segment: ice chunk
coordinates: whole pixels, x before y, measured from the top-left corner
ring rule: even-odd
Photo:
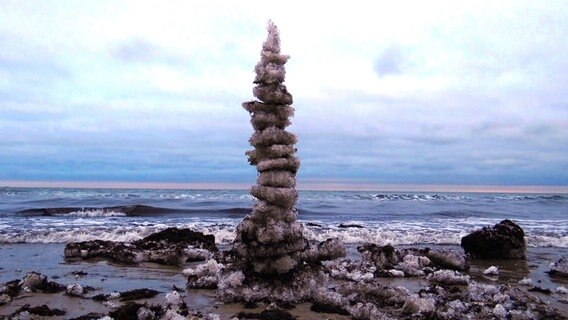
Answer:
[[[482,272],[484,273],[482,274],[487,275],[495,275],[495,276],[499,275],[499,271],[498,267],[494,266],[491,266]]]
[[[508,313],[504,306],[500,304],[496,304],[493,310],[493,313],[497,318],[502,319],[506,319]]]
[[[433,312],[435,309],[435,300],[430,298],[421,298],[417,296],[412,296],[408,298],[403,306],[402,310],[404,313],[408,313],[413,314],[420,313]]]
[[[427,280],[433,283],[436,283],[450,285],[467,285],[469,282],[469,276],[463,275],[457,271],[449,270],[438,270],[433,273],[428,275]]]
[[[404,271],[404,274],[411,276],[423,276],[424,274],[423,268],[430,265],[431,261],[427,257],[423,256],[416,256],[412,254],[408,254],[403,257],[403,261],[395,266],[396,269]]]
[[[562,294],[568,294],[568,288],[567,288],[563,286],[560,286],[555,289],[556,294],[557,293]]]
[[[370,303],[361,303],[361,302],[349,307],[348,310],[354,319],[361,320],[382,320],[391,319],[387,315],[379,310],[374,304]]]
[[[85,291],[83,287],[79,284],[71,284],[66,287],[66,294],[70,296],[79,296],[83,295]]]
[[[467,290],[469,297],[472,301],[483,301],[490,300],[492,301],[494,296],[498,293],[500,293],[499,287],[492,285],[486,284],[482,284],[472,281],[468,286],[468,290]]]
[[[184,320],[187,318],[170,309],[169,308],[163,316],[162,316],[161,320]]]
[[[405,276],[405,272],[401,271],[402,270],[390,269],[392,270],[388,270],[388,272],[391,276],[396,277],[403,277]]]
[[[183,299],[178,291],[172,291],[167,294],[166,294],[165,298],[168,305],[173,306],[179,307],[183,305],[184,303]]]
[[[143,306],[139,308],[136,314],[137,314],[137,316],[138,320],[151,320],[155,319],[155,312],[150,309],[144,306]]]
[[[213,259],[199,265],[195,268],[188,268],[183,271],[184,275],[188,276],[188,281],[187,286],[191,288],[205,288],[212,289],[217,287],[218,279],[218,275],[220,271],[224,266]]]

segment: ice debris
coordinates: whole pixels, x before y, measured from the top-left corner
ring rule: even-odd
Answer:
[[[79,284],[71,284],[66,287],[66,294],[70,296],[80,297],[81,296],[85,293],[85,289]]]
[[[183,270],[184,275],[188,276],[187,287],[192,288],[199,289],[197,288],[206,289],[213,289],[217,288],[218,281],[218,277],[220,272],[224,266],[213,259],[209,259],[205,264],[201,264],[194,268],[188,268]]]
[[[558,286],[555,290],[556,293],[563,294],[568,294],[568,288],[567,288],[563,286]]]
[[[487,275],[495,276],[499,275],[499,271],[498,267],[494,266],[491,266],[482,272],[484,273],[482,274]]]
[[[427,280],[433,283],[448,285],[465,285],[469,284],[469,276],[463,275],[457,271],[451,270],[439,270],[432,273],[427,276]]]
[[[172,291],[167,294],[166,294],[165,298],[167,303],[167,305],[174,307],[179,307],[184,305],[184,301],[179,292],[175,291]]]

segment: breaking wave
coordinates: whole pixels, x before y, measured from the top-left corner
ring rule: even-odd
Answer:
[[[169,227],[188,228],[207,234],[214,235],[218,244],[228,244],[232,242],[236,234],[237,219],[228,219],[223,223],[208,221],[157,223],[145,222],[131,223],[127,225],[113,226],[106,224],[87,224],[84,220],[77,221],[74,226],[61,225],[57,227],[49,226],[37,226],[29,231],[16,228],[5,227],[0,234],[0,243],[64,243],[97,240],[105,240],[127,242],[134,241]],[[358,221],[352,221],[349,227],[341,227],[336,224],[331,225],[319,222],[304,223],[305,227],[304,235],[310,240],[317,241],[323,241],[329,238],[337,238],[348,244],[359,244],[368,242],[380,245],[407,245],[448,244],[459,245],[462,237],[478,227],[471,221],[464,221],[437,225],[433,224],[409,224],[405,222],[394,222],[387,225],[364,225]],[[532,247],[568,247],[568,235],[563,227],[541,229],[535,220],[534,225],[525,223],[523,227],[526,233],[528,245]]]
[[[237,207],[233,208],[211,209],[180,209],[148,206],[144,205],[133,205],[129,206],[99,207],[86,207],[81,208],[77,207],[41,208],[27,209],[15,212],[18,215],[30,217],[39,216],[43,216],[96,217],[121,216],[135,217],[148,216],[156,216],[176,214],[193,215],[215,215],[238,216],[242,217],[246,214],[250,212],[251,208],[243,208]]]

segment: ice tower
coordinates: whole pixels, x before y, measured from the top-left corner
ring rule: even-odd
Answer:
[[[255,69],[256,75],[253,93],[259,101],[243,102],[243,106],[250,114],[254,132],[249,141],[255,149],[245,152],[251,165],[256,165],[258,173],[257,184],[251,188],[251,193],[257,200],[251,214],[247,215],[237,228],[237,235],[228,257],[232,264],[232,268],[228,268],[220,279],[219,288],[225,300],[243,300],[250,301],[263,299],[290,302],[308,299],[327,278],[321,270],[320,261],[334,259],[345,255],[345,249],[339,241],[330,239],[321,243],[310,244],[303,234],[303,226],[297,222],[297,213],[295,206],[298,196],[296,189],[296,175],[301,161],[295,156],[297,137],[286,129],[294,112],[292,95],[288,91],[283,83],[285,78],[285,64],[290,57],[280,53],[280,40],[277,27],[270,21],[268,25],[268,36],[262,47],[261,58]]]

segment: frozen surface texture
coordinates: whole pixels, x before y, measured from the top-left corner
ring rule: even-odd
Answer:
[[[253,95],[261,101],[252,101],[243,103],[243,107],[250,113],[254,132],[249,141],[254,149],[246,152],[250,165],[256,165],[258,173],[257,184],[251,188],[251,194],[258,199],[251,214],[247,215],[237,228],[237,235],[232,249],[224,256],[227,267],[222,272],[219,283],[220,294],[225,301],[253,301],[263,299],[285,302],[293,302],[306,300],[312,295],[314,290],[324,284],[326,277],[322,272],[321,261],[334,259],[345,255],[345,249],[340,241],[330,240],[317,244],[310,244],[303,234],[303,225],[297,222],[297,212],[295,208],[298,196],[296,189],[296,174],[300,166],[300,160],[295,156],[297,139],[296,135],[286,130],[294,111],[291,105],[294,100],[283,83],[285,79],[285,64],[290,57],[280,53],[280,40],[278,30],[273,23],[268,22],[268,36],[262,47],[260,61],[256,64]]]

